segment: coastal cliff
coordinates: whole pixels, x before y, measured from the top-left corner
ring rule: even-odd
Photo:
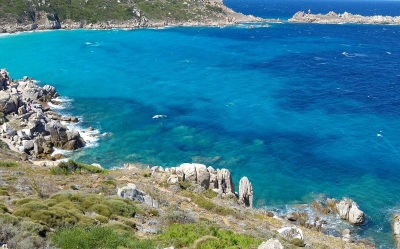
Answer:
[[[231,25],[241,22],[254,22],[263,20],[250,15],[249,16],[234,12],[233,10],[225,6],[221,0],[173,0],[163,1],[159,0],[149,1],[144,0],[136,1],[104,1],[100,2],[79,0],[80,1],[58,1],[54,0],[44,1],[30,1],[18,0],[13,2],[7,1],[2,1],[0,5],[0,32],[7,33],[26,31],[56,29],[75,29],[79,28],[94,29],[129,28],[176,26],[212,26]]]
[[[330,24],[340,24],[344,23],[365,24],[381,24],[400,25],[400,16],[394,16],[396,17],[378,15],[374,16],[363,16],[346,12],[342,14],[338,14],[332,11],[326,14],[312,14],[310,10],[308,13],[302,12],[304,11],[300,11],[292,15],[294,16],[287,21],[297,23],[307,23]]]

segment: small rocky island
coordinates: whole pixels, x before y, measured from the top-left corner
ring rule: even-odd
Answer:
[[[345,12],[342,14],[338,14],[332,11],[326,14],[313,14],[309,10],[307,14],[303,11],[299,11],[293,15],[294,16],[287,21],[297,23],[307,23],[330,24],[341,24],[345,23],[362,24],[383,24],[396,25],[400,25],[400,16],[394,16],[396,17],[379,15],[371,16],[364,16]]]

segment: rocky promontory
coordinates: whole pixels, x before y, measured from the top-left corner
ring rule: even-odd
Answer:
[[[53,86],[47,85],[41,87],[35,84],[34,80],[25,77],[21,80],[12,80],[6,70],[2,69],[0,72],[0,110],[1,120],[0,134],[1,138],[12,150],[26,154],[29,158],[34,159],[44,158],[50,159],[55,147],[66,150],[74,150],[83,147],[85,142],[78,131],[69,129],[60,121],[67,119],[51,109],[48,104],[54,101],[59,95]],[[77,121],[76,117],[68,120]]]
[[[141,0],[133,2],[119,1],[104,1],[104,6],[93,1],[77,1],[73,2],[69,1],[63,2],[51,0],[45,2],[35,1],[25,2],[25,8],[9,3],[4,6],[0,6],[0,28],[0,33],[10,33],[28,31],[58,29],[101,29],[124,28],[128,29],[143,28],[155,28],[169,26],[219,26],[234,25],[241,22],[261,22],[266,20],[250,15],[245,15],[236,12],[224,5],[221,0],[208,0],[204,1],[194,0],[143,1]],[[6,15],[1,15],[3,11]]]
[[[381,24],[400,25],[400,16],[394,16],[396,17],[379,15],[371,16],[364,16],[356,14],[352,14],[347,12],[341,13],[343,14],[338,14],[332,11],[326,14],[312,14],[310,10],[307,13],[303,11],[299,11],[293,15],[294,16],[287,21],[297,23],[307,23],[330,24],[341,24],[345,23],[362,24]]]

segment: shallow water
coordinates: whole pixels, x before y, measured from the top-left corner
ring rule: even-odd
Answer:
[[[283,210],[286,204],[310,203],[321,194],[338,198],[345,196],[353,198],[366,213],[368,221],[357,231],[360,236],[373,238],[382,249],[394,247],[389,222],[393,213],[400,210],[399,192],[400,126],[399,49],[400,30],[399,26],[274,24],[267,28],[250,29],[245,26],[220,28],[172,28],[159,30],[111,31],[88,31],[84,30],[29,33],[0,36],[1,57],[0,66],[7,68],[13,78],[21,78],[25,75],[55,86],[61,95],[69,98],[61,112],[79,116],[82,121],[78,125],[83,129],[93,126],[102,135],[85,149],[76,152],[70,156],[87,163],[95,162],[109,168],[122,166],[125,162],[139,162],[145,165],[175,166],[185,162],[196,162],[232,170],[236,184],[243,175],[247,175],[253,184],[256,205]],[[156,115],[165,115],[165,118],[152,118]]]

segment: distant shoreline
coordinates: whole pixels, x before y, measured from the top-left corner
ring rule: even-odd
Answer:
[[[68,19],[64,20],[60,20],[53,18],[49,19],[49,15],[43,12],[38,12],[37,17],[34,21],[18,22],[12,19],[0,22],[0,33],[11,33],[35,31],[48,30],[55,30],[60,29],[64,30],[83,29],[107,30],[112,29],[127,29],[131,30],[145,28],[185,27],[198,27],[202,26],[207,27],[213,27],[234,26],[244,22],[253,23],[281,22],[279,19],[265,19],[251,15],[246,15],[236,12],[224,5],[222,1],[211,1],[213,6],[221,9],[221,12],[214,16],[205,16],[199,19],[177,20],[168,17],[161,20],[153,19],[149,19],[144,16],[139,16],[139,18],[134,18],[127,20],[109,20],[92,23],[85,20],[75,21]]]
[[[310,10],[306,14],[304,11],[300,11],[294,14],[292,18],[288,19],[288,22],[293,23],[305,23],[328,24],[366,24],[373,25],[371,24],[390,25],[400,25],[400,16],[394,16],[396,17],[388,16],[377,15],[371,16],[364,16],[356,14],[353,14],[346,12],[342,14],[338,14],[332,11],[326,14],[312,14]]]

